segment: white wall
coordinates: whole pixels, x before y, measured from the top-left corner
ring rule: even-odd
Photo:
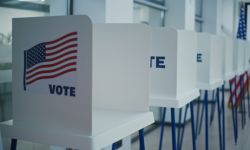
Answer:
[[[195,28],[195,21],[194,23],[195,15],[195,1],[193,0],[166,0],[166,4],[168,9],[166,13],[166,20],[165,25],[171,27],[173,27],[179,29],[183,29],[194,30]]]
[[[222,31],[222,35],[229,36],[229,37],[233,37],[234,35],[234,1],[236,0],[223,0],[222,9],[222,28],[221,26]]]
[[[221,34],[222,14],[223,10],[222,9],[222,0],[203,0],[203,10],[202,12],[204,21],[203,26],[203,32],[206,32],[216,34]]]
[[[133,21],[133,0],[75,0],[74,3],[74,14],[85,14],[89,16],[93,22],[98,23],[132,23]]]
[[[0,33],[2,33],[6,35],[12,32],[12,18],[27,17],[43,16],[47,15],[46,13],[34,11],[18,9],[8,8],[0,7],[0,20],[1,22]]]

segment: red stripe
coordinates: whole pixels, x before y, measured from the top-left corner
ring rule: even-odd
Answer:
[[[46,53],[46,56],[50,56],[61,52],[67,49],[77,47],[77,44],[72,44],[70,45],[69,45],[61,49],[60,49],[57,51],[49,53]]]
[[[68,43],[75,41],[77,41],[77,38],[74,38],[67,40],[54,46],[50,47],[46,47],[46,50],[52,50],[57,48]]]
[[[76,71],[76,68],[73,68],[66,70],[62,72],[52,75],[48,76],[42,76],[34,79],[26,83],[27,85],[42,79],[47,79],[54,78],[67,73],[70,72]]]
[[[27,80],[34,77],[35,76],[40,75],[38,74],[48,73],[55,72],[62,69],[67,67],[76,65],[76,62],[72,62],[70,63],[69,63],[54,69],[48,70],[39,71],[26,77]]]
[[[236,104],[239,105],[241,98],[241,96],[242,92],[246,92],[244,91],[240,91],[237,93],[236,100]],[[249,72],[245,72],[244,75],[248,76],[247,77],[246,81],[244,81],[244,87],[248,89],[249,78],[248,73]],[[235,88],[234,90],[233,88],[232,93],[229,98],[228,104],[230,107],[231,103],[231,99],[235,98]],[[236,90],[238,91],[239,88],[240,90],[240,80],[238,80],[238,83],[236,80],[237,85],[236,83]],[[233,78],[231,81],[230,79],[231,84],[235,83],[234,82]],[[244,76],[243,77],[244,79]]]
[[[73,56],[66,58],[58,62],[45,65],[38,66],[26,72],[28,74],[32,73],[32,72],[37,70],[38,69],[51,67],[56,66],[59,64],[63,63],[67,61],[77,59],[77,56]]]
[[[77,50],[72,50],[70,51],[69,51],[58,56],[48,59],[45,60],[47,61],[53,61],[65,56],[70,54],[77,53]]]
[[[73,35],[77,35],[77,32],[72,32],[70,33],[65,35],[55,40],[48,42],[45,43],[48,44],[53,44],[61,40],[63,40],[63,39]]]

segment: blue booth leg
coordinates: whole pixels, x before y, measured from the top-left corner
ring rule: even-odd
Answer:
[[[225,150],[225,140],[226,142],[225,135],[225,99],[223,98],[225,98],[224,94],[225,90],[224,91],[225,88],[223,83],[222,88],[222,107],[221,105],[222,111],[222,120],[223,134],[223,150]]]
[[[17,139],[11,139],[11,143],[10,150],[16,150],[17,144]]]
[[[205,104],[206,106],[205,102],[205,98],[202,105],[201,115],[200,118],[199,122],[200,120],[198,128],[198,134],[200,134],[202,126],[204,113],[205,109]],[[206,98],[206,93],[208,92],[205,92],[205,96]],[[196,134],[197,134],[197,133],[196,132]]]
[[[164,132],[165,118],[166,113],[166,109],[164,106],[162,114],[161,126],[160,137],[159,150],[162,150],[162,145]]]
[[[234,95],[235,99],[235,118],[236,132],[236,142],[237,144],[238,136],[238,109],[237,94],[237,76],[235,76],[234,81],[234,87],[235,97]]]
[[[211,126],[214,119],[215,109],[216,105],[216,101],[215,96],[217,91],[215,90],[213,90],[212,93],[212,102],[211,111],[210,120],[210,124]]]
[[[198,133],[198,125],[199,127],[198,123],[199,125],[200,111],[200,97],[198,97],[197,102],[197,106],[196,119],[196,125],[195,126],[196,130],[195,134],[196,134],[195,138],[197,139]],[[200,94],[201,96],[201,91]]]
[[[180,108],[179,111],[179,117],[178,126],[177,139],[177,149],[180,150],[180,143],[181,139],[180,141],[182,128],[181,126],[182,122],[182,108]]]
[[[229,81],[229,86],[230,94],[231,100],[230,98],[231,107],[232,117],[233,125],[234,137],[235,145],[237,141],[236,132],[236,127],[235,112],[235,107],[234,109],[235,105],[234,107],[233,95],[232,92],[233,94],[232,87],[232,81]]]
[[[117,145],[116,142],[112,144],[112,150],[116,150]]]
[[[193,102],[192,100],[190,103],[191,120],[192,132],[192,140],[193,150],[196,150],[196,135],[195,130],[196,132],[195,128],[194,117]]]
[[[244,84],[243,86],[243,79],[244,81],[242,74],[240,77],[240,106],[241,120],[242,129],[244,129],[244,115],[243,102],[244,88],[243,89]]]
[[[220,100],[219,96],[220,98],[219,93],[219,88],[217,88],[217,95],[216,93],[217,97],[216,99],[217,101],[218,116],[218,122],[219,136],[219,140],[220,150],[222,150],[222,143],[221,128],[221,112],[220,107],[221,109],[220,104]]]
[[[205,150],[208,150],[209,149],[209,145],[208,130],[208,126],[209,122],[208,117],[208,92],[209,91],[205,90],[205,100],[204,98],[205,104]]]
[[[247,90],[246,88],[247,92],[247,96],[248,108],[248,116],[250,119],[250,100],[249,87],[249,76],[247,71],[246,73],[246,77],[248,78],[246,80],[247,84],[247,88],[246,86]]]
[[[173,150],[177,150],[176,137],[176,133],[175,118],[175,109],[173,108],[171,108],[171,119],[172,133],[172,148]]]
[[[181,134],[180,135],[180,141],[177,142],[178,146],[178,148],[177,146],[178,150],[181,150],[182,149],[182,145],[184,136],[185,128],[186,121],[187,113],[189,105],[188,103],[185,108],[184,116],[184,120]],[[181,124],[181,122],[178,123]]]
[[[145,150],[144,136],[144,129],[140,129],[142,130],[139,130],[139,134],[140,144],[140,150]]]

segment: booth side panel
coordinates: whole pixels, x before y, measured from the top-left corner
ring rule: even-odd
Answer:
[[[124,111],[147,111],[149,107],[149,55],[151,47],[151,34],[150,29],[146,26],[142,25],[120,24],[98,24],[94,25],[93,34],[93,99],[94,108],[119,110]]]
[[[201,61],[198,61],[197,59],[197,82],[199,86],[199,83],[209,83],[210,79],[210,72],[211,74],[210,67],[210,62],[211,64],[210,57],[210,51],[209,53],[210,45],[210,38],[208,34],[198,34],[197,37],[197,55],[198,53],[201,57]]]
[[[180,31],[178,37],[178,54],[177,56],[178,60],[178,64],[177,68],[179,68],[177,73],[179,78],[178,77],[177,83],[178,81],[177,85],[178,93],[182,93],[182,95],[178,94],[177,94],[180,98],[188,95],[193,92],[196,88],[197,70],[197,66],[196,59],[197,55],[196,42],[196,37],[195,33],[191,32]]]
[[[150,69],[151,80],[150,81],[150,97],[154,98],[158,98],[162,99],[167,100],[168,98],[175,99],[175,98],[177,94],[177,78],[178,80],[177,71],[177,34],[176,30],[164,28],[153,28],[152,33],[152,52],[151,56],[155,57],[157,59],[154,61],[152,61],[152,65]],[[163,58],[164,63],[159,63],[160,58]]]
[[[75,16],[73,17],[51,17],[29,18],[14,19],[13,22],[13,94],[13,112],[14,126],[23,127],[30,127],[34,129],[39,129],[78,133],[90,135],[92,130],[91,119],[92,108],[91,97],[91,43],[92,27],[91,22],[87,16]],[[64,46],[68,46],[67,43],[76,45],[71,49],[67,49],[59,52]]]

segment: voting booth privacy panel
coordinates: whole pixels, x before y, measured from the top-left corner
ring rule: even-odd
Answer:
[[[224,72],[223,72],[225,79],[225,81],[227,81],[231,79],[235,76],[235,73],[233,69],[233,59],[234,55],[233,57],[234,47],[234,40],[232,38],[226,37],[224,39],[224,56],[223,54],[224,58]]]
[[[100,149],[152,123],[153,121],[153,115],[149,110],[149,88],[149,63],[148,58],[151,46],[151,33],[149,28],[145,25],[125,24],[92,24],[91,20],[86,16],[67,16],[62,17],[54,17],[22,18],[13,20],[13,121],[6,122],[1,125],[3,135],[42,143],[82,149]]]
[[[171,28],[152,28],[152,47],[150,69],[151,80],[150,81],[150,106],[168,107],[177,108],[181,107],[185,105],[199,96],[199,92],[196,86],[196,34],[190,31],[178,30]]]
[[[209,34],[207,33],[197,33],[197,51],[198,49],[197,56],[197,86],[199,89],[206,90],[211,90],[218,87],[223,84],[224,77],[223,72],[223,68],[224,62],[223,64],[224,41],[223,37],[218,36]],[[198,57],[199,55],[199,59],[198,61]]]
[[[244,41],[239,39],[235,39],[234,44],[234,61],[233,59],[234,63],[233,64],[235,73],[237,74],[235,75],[242,75],[240,74],[244,73],[245,69],[245,49],[246,45]]]

